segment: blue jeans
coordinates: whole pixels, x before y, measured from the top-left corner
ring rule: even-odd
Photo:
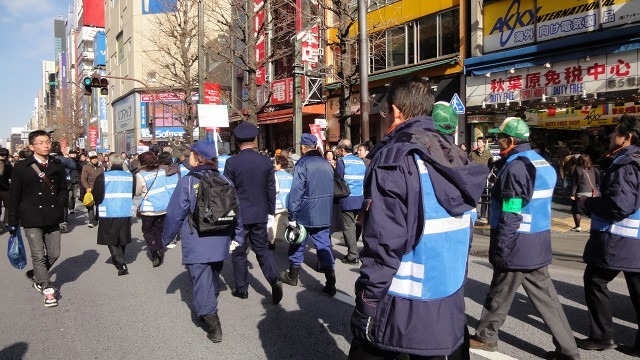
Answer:
[[[316,248],[318,261],[319,265],[317,270],[324,272],[333,270],[334,266],[334,258],[332,252],[329,227],[324,227],[320,228],[306,228],[308,236],[298,245],[290,244],[288,253],[291,264],[295,266],[300,266],[304,259],[304,252],[308,239],[311,238]]]
[[[24,228],[24,234],[28,241],[30,249],[33,266],[34,276],[34,281],[39,284],[44,288],[50,287],[50,280],[48,272],[60,256],[60,246],[61,234],[59,225],[53,225],[39,228]]]

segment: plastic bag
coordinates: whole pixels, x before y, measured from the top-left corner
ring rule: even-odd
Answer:
[[[83,200],[83,205],[88,206],[93,206],[94,204],[94,200],[93,196],[91,192],[87,192],[84,197]]]
[[[26,252],[20,230],[10,236],[8,243],[7,255],[12,266],[20,270],[22,270],[27,264]]]

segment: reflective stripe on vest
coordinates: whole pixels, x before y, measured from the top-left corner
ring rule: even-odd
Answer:
[[[520,233],[535,233],[549,230],[551,226],[551,204],[553,192],[556,181],[556,175],[555,171],[551,165],[534,151],[530,150],[510,156],[507,160],[505,165],[498,174],[498,178],[507,167],[510,162],[521,156],[529,159],[536,169],[534,184],[534,189],[531,201],[522,208],[521,215],[523,219],[517,231]],[[492,201],[492,208],[490,222],[492,228],[497,228],[502,210],[502,204],[495,197]]]
[[[287,208],[287,203],[292,184],[293,176],[284,170],[280,170],[275,173],[276,179],[278,182],[279,187],[279,191],[276,197],[276,209],[280,210]]]
[[[146,198],[142,201],[141,212],[155,212],[164,211],[167,209],[170,197],[167,190],[166,172],[162,169],[160,169],[156,172],[151,172],[143,171],[139,172],[143,177],[145,181],[147,189]]]
[[[228,155],[219,155],[217,159],[218,159],[218,171],[221,175],[224,171],[226,160],[231,157]]]
[[[476,215],[475,209],[468,211],[461,215],[453,217],[438,203],[426,165],[423,160],[416,156],[416,160],[420,171],[422,202],[425,218],[423,231],[420,240],[411,252],[403,256],[398,271],[393,279],[388,294],[410,299],[433,300],[442,298],[452,295],[461,288],[464,282],[466,275],[468,253],[470,244],[471,226],[475,221]]]
[[[186,176],[189,172],[190,170],[186,168],[186,166],[181,163],[179,166],[180,170],[180,176],[182,177]]]
[[[363,196],[363,188],[364,176],[366,171],[366,167],[363,160],[356,156],[351,154],[342,158],[341,160],[344,164],[344,180],[348,185],[350,189],[350,197]]]
[[[115,218],[130,217],[135,214],[135,204],[132,199],[133,185],[133,175],[129,172],[121,170],[112,170],[104,173],[105,181],[105,194],[103,202],[98,207],[99,217],[106,218]]]

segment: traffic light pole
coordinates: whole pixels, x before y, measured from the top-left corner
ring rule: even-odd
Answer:
[[[155,129],[156,101],[154,94],[152,94],[152,105],[151,126],[150,130],[151,134],[151,138],[152,144],[155,140]],[[144,86],[144,87],[147,92],[151,92],[150,87],[144,82],[138,79],[129,77],[123,77],[113,76],[101,75],[102,78],[111,79],[125,80],[132,81],[136,82]]]

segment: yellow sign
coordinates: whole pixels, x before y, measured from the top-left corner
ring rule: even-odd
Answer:
[[[640,114],[640,106],[633,103],[629,103],[625,105],[619,106],[609,103],[573,108],[551,108],[535,113],[527,113],[527,119],[532,125],[536,124],[542,128],[557,129],[577,129],[610,125],[616,125],[620,117],[626,113],[636,116]]]

